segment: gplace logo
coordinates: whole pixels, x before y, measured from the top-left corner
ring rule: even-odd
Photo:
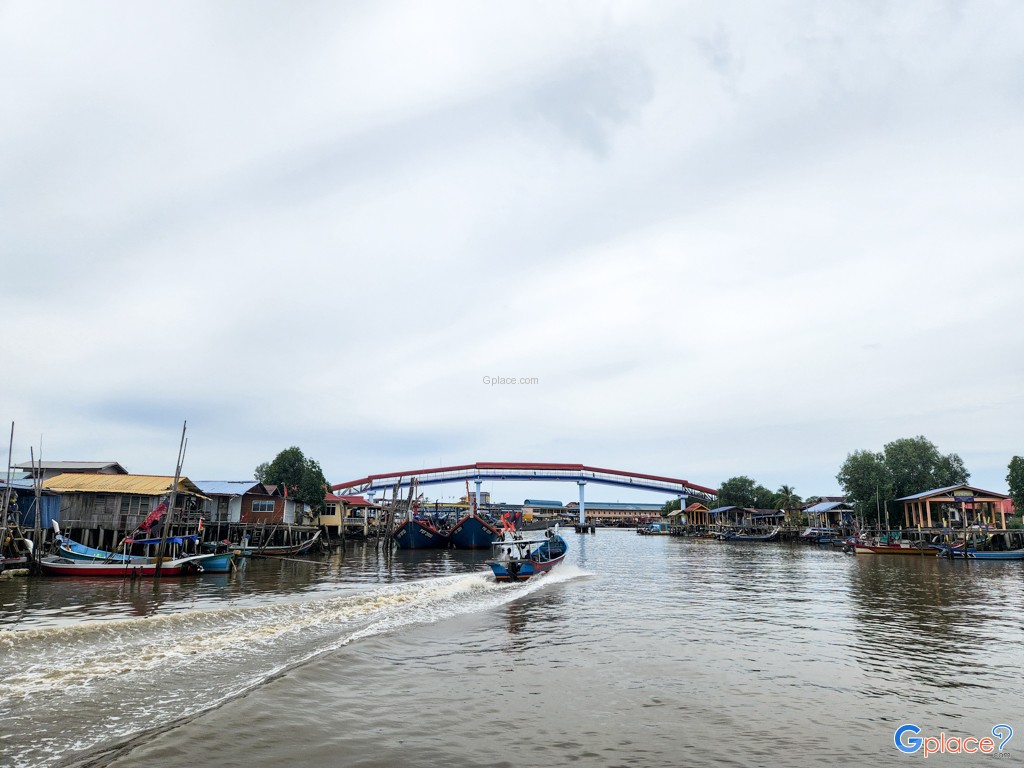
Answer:
[[[921,728],[913,724],[904,724],[894,732],[894,742],[897,749],[906,754],[911,754],[921,751],[925,758],[933,754],[994,754],[997,750],[1000,755],[1013,736],[1013,728],[1006,724],[995,724],[991,730],[992,737],[970,737],[948,736],[944,731],[937,736],[920,737]]]

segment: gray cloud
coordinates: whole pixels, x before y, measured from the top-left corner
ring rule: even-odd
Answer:
[[[706,7],[611,5],[606,9],[395,4],[312,4],[303,15],[263,7],[167,6],[156,13],[127,4],[66,5],[59,24],[27,3],[4,6],[0,40],[0,236],[7,301],[3,351],[17,371],[0,391],[0,413],[18,422],[18,457],[43,433],[49,457],[117,459],[138,471],[166,471],[183,418],[190,421],[190,474],[239,479],[283,448],[297,443],[338,480],[407,466],[492,460],[576,461],[684,477],[708,485],[739,473],[808,493],[835,492],[834,474],[847,452],[922,433],[963,456],[978,482],[1000,489],[1022,416],[1022,343],[1013,323],[1022,284],[1019,133],[1022,12],[973,5],[825,6],[795,0],[769,9],[729,3]],[[480,379],[493,374],[538,378],[536,385],[489,388]]]

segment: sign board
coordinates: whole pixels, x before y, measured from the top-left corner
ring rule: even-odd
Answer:
[[[975,496],[968,494],[962,494],[954,493],[954,498],[957,502],[962,503],[973,503],[975,500]]]

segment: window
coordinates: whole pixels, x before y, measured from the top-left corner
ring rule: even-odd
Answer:
[[[252,513],[272,513],[274,510],[274,501],[270,500],[252,500]]]

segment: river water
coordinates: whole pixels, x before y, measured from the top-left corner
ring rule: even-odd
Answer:
[[[900,758],[892,734],[905,722],[919,725],[923,735],[989,736],[997,723],[1016,729],[1001,754],[1011,765],[1024,763],[1024,596],[1024,564],[857,556],[811,547],[638,536],[629,530],[601,530],[595,535],[566,534],[571,554],[555,571],[524,584],[496,585],[488,576],[485,552],[397,552],[390,560],[361,542],[318,561],[253,560],[234,574],[136,582],[21,579],[0,580],[0,766],[245,766],[523,766],[734,766],[887,765]],[[994,757],[933,755],[928,764],[958,765]]]

